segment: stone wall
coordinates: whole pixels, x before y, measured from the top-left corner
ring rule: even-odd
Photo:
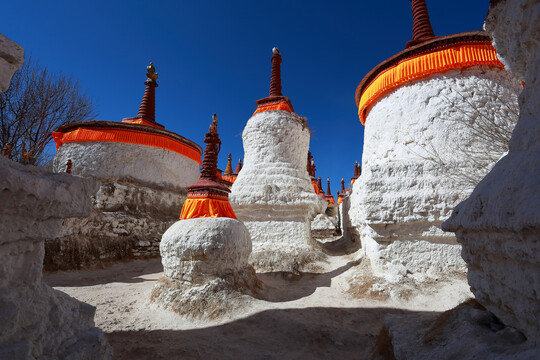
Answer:
[[[362,245],[376,272],[398,281],[399,277],[407,273],[436,277],[443,273],[466,270],[465,264],[459,255],[461,249],[453,235],[442,231],[439,226],[450,216],[452,209],[472,191],[472,187],[468,187],[451,175],[454,168],[478,176],[485,170],[469,159],[460,156],[460,149],[475,149],[475,140],[468,127],[468,116],[480,116],[476,113],[491,112],[500,117],[509,116],[506,106],[498,98],[505,98],[514,103],[521,85],[504,71],[492,68],[476,67],[463,70],[453,70],[410,83],[391,92],[377,102],[370,111],[366,119],[364,145],[362,161],[362,176],[354,183],[349,214],[354,229],[352,233],[361,237]],[[434,157],[437,153],[452,165],[450,169],[441,167]]]
[[[83,219],[69,219],[64,221],[63,229],[57,238],[46,241],[44,269],[48,271],[78,269],[104,266],[115,262],[159,256],[159,243],[163,234],[179,217],[188,192],[183,188],[197,181],[199,173],[199,165],[195,161],[175,152],[159,148],[134,144],[101,142],[85,142],[81,143],[65,143],[58,150],[53,162],[54,172],[65,172],[67,161],[72,160],[72,174],[92,178],[100,183],[99,191],[92,198],[93,207],[90,217]]]
[[[89,217],[82,219],[65,219],[61,232],[57,237],[46,241],[46,249],[44,263],[44,269],[48,271],[78,269],[93,267],[121,261],[159,256],[159,245],[161,237],[168,227],[178,220],[187,193],[185,189],[181,188],[174,190],[145,186],[134,181],[110,180],[97,180],[100,185],[99,189],[92,198],[93,207]]]
[[[499,57],[513,75],[524,81],[526,85],[519,97],[520,116],[510,142],[509,152],[478,185],[468,199],[457,206],[452,216],[444,225],[445,230],[456,232],[458,241],[463,245],[463,257],[467,263],[469,284],[478,301],[505,323],[524,332],[530,342],[538,346],[540,342],[540,123],[540,81],[539,77],[540,69],[540,3],[536,0],[508,0],[498,2],[491,7],[485,22],[485,28],[492,38]]]
[[[91,207],[89,199],[97,187],[92,180],[61,174],[49,174],[43,169],[31,166],[23,166],[0,156],[0,261],[0,359],[32,359],[55,358],[86,359],[110,359],[113,351],[107,344],[101,331],[94,326],[94,319],[95,308],[79,301],[51,288],[42,282],[42,268],[44,252],[44,240],[55,237],[60,230],[63,218],[88,215]]]

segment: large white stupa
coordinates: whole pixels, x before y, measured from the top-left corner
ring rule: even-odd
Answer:
[[[118,121],[92,121],[69,124],[58,129],[53,135],[57,145],[57,153],[54,159],[54,171],[59,172],[69,171],[73,174],[96,179],[100,182],[100,188],[93,198],[93,209],[90,218],[67,220],[58,238],[46,241],[45,270],[60,270],[76,269],[135,258],[159,256],[159,242],[166,229],[176,221],[187,194],[185,187],[195,182],[198,178],[202,149],[199,145],[173,132],[166,130],[164,126],[156,122],[155,109],[155,91],[158,76],[152,63],[147,68],[145,90],[137,116]]]
[[[462,272],[467,270],[461,255],[461,248],[454,235],[441,231],[441,223],[449,217],[452,209],[472,191],[451,175],[457,172],[467,175],[486,173],[485,161],[478,162],[462,155],[469,153],[489,154],[495,150],[494,162],[504,150],[480,147],[470,125],[473,121],[481,121],[483,114],[490,114],[498,125],[503,123],[517,116],[507,110],[516,105],[521,83],[508,74],[497,57],[488,35],[481,31],[476,31],[436,37],[431,27],[425,1],[414,0],[412,4],[414,17],[413,40],[408,43],[406,49],[381,63],[365,76],[357,88],[356,97],[360,119],[365,128],[362,162],[363,175],[353,184],[349,217],[375,272],[396,280],[406,274],[438,276],[442,273]],[[440,165],[440,158],[446,159],[449,168]]]

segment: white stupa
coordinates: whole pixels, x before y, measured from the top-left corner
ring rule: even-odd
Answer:
[[[179,211],[188,194],[184,187],[197,181],[201,160],[202,148],[194,142],[166,129],[155,120],[155,92],[158,76],[152,63],[147,68],[144,93],[137,116],[119,121],[91,121],[69,124],[61,127],[52,134],[58,146],[54,161],[54,171],[93,178],[100,182],[100,188],[93,198],[93,209],[90,218],[67,220],[58,238],[46,241],[44,268],[49,271],[88,268],[118,261],[159,256],[159,242],[166,229],[178,219]]]
[[[272,59],[272,73],[269,97],[257,101],[258,107],[254,114],[248,121],[242,135],[245,155],[243,167],[231,189],[230,201],[236,214],[249,230],[253,244],[251,263],[260,271],[298,271],[322,256],[310,243],[310,221],[316,214],[325,211],[326,202],[314,192],[306,167],[310,137],[310,131],[304,118],[294,113],[290,100],[281,93],[280,64],[282,59],[279,50],[274,47]]]

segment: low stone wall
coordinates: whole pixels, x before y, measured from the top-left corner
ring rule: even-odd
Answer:
[[[134,181],[108,180],[101,180],[99,189],[92,198],[93,207],[90,216],[84,219],[65,219],[59,237],[46,241],[45,248],[44,270],[49,271],[79,269],[100,266],[120,261],[159,256],[159,245],[161,237],[168,227],[178,220],[181,209],[187,195],[186,189],[181,188],[172,190],[148,185],[143,185]]]
[[[337,215],[331,217],[325,214],[318,214],[311,222],[311,237],[316,240],[320,239],[324,239],[331,238],[337,234],[337,227],[339,219]]]

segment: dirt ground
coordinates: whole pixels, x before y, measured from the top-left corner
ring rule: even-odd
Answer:
[[[219,319],[210,320],[181,317],[175,313],[164,310],[149,301],[151,290],[163,273],[160,259],[141,260],[115,265],[107,269],[52,273],[43,275],[45,282],[57,289],[96,307],[95,322],[104,332],[115,353],[115,359],[356,359],[369,359],[385,314],[426,313],[441,312],[452,308],[471,297],[466,279],[457,277],[420,284],[385,284],[370,274],[369,265],[361,256],[361,249],[351,253],[351,244],[339,244],[339,240],[326,242],[328,258],[321,273],[305,273],[298,275],[283,273],[267,273],[257,274],[263,285],[259,295],[240,311]]]

